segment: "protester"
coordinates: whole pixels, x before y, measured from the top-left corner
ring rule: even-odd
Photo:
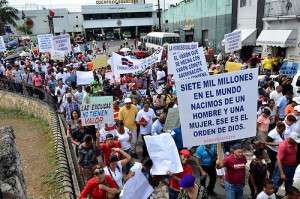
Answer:
[[[258,194],[256,198],[257,199],[276,199],[276,197],[274,193],[274,184],[272,180],[268,178],[266,178],[263,183],[263,191]]]
[[[192,175],[185,175],[179,182],[179,183],[181,187],[180,192],[178,196],[178,199],[208,199],[208,197],[206,193],[205,188],[199,184],[195,183],[195,177]]]

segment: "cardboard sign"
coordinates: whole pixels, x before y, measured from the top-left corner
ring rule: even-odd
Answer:
[[[99,103],[108,102],[113,103],[113,97],[111,96],[99,96],[97,97],[92,97],[90,98],[90,102],[91,104],[95,104]]]
[[[229,72],[240,71],[241,69],[242,64],[241,63],[229,62],[227,61],[225,66],[225,70],[227,70]]]
[[[6,51],[6,49],[3,37],[4,36],[0,36],[0,51]]]
[[[53,35],[51,34],[46,34],[42,35],[37,35],[38,40],[39,50],[41,52],[50,52],[54,50],[53,41]]]
[[[256,134],[256,123],[257,117],[256,112],[258,93],[257,94],[258,70],[256,69],[243,70],[243,71],[228,73],[183,81],[176,82],[177,92],[179,104],[180,104],[179,109],[183,141],[183,147],[189,147],[203,145],[240,139],[255,136]]]
[[[182,53],[183,52],[197,49],[198,47],[198,42],[192,42],[190,43],[182,43],[172,44],[168,44],[168,58],[174,54]],[[168,61],[168,74],[174,74],[174,68],[172,67],[176,67],[174,65],[170,65]]]
[[[181,53],[174,53],[167,58],[169,58],[168,63],[173,68],[173,72],[175,80],[184,80],[188,79],[204,77],[209,75],[208,72],[206,60],[204,54],[203,47],[199,48]]]
[[[88,85],[94,81],[93,71],[87,71],[89,72],[83,71],[78,71],[76,72],[77,78],[77,85]]]
[[[180,122],[179,111],[178,107],[174,107],[176,108],[170,108],[169,107],[168,112],[165,123],[164,128],[163,130],[165,131],[174,129],[180,127]]]
[[[98,56],[97,58],[92,59],[93,67],[94,69],[103,68],[101,67],[106,67],[108,64],[106,55],[100,55],[102,56]]]
[[[109,79],[109,83],[112,84],[114,84],[113,73],[114,72],[107,72],[109,73],[105,73],[105,79]],[[115,76],[115,80],[117,83],[120,82],[120,74],[116,74]]]
[[[54,50],[52,51],[51,52],[51,59],[56,60],[64,60],[65,52],[63,51]]]
[[[53,36],[53,42],[54,50],[60,51],[64,51],[65,54],[67,54],[71,51],[71,47],[70,36],[69,34],[65,34],[63,35]]]
[[[280,69],[280,74],[282,75],[293,76],[297,74],[298,67],[298,63],[295,63],[289,62],[287,63],[283,63],[282,67]]]
[[[241,29],[240,31],[236,31],[228,34],[225,34],[225,52],[228,53],[233,52],[231,51],[236,51],[242,48],[242,42]]]
[[[110,102],[101,102],[103,103],[91,104],[83,104],[80,106],[82,125],[85,126],[96,125],[100,123],[109,123],[114,122],[113,109],[112,103]]]

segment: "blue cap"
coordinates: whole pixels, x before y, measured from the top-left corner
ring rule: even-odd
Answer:
[[[243,148],[242,144],[238,143],[236,143],[235,145],[234,143],[233,150],[243,149]]]
[[[186,175],[179,181],[179,185],[183,188],[190,188],[194,186],[195,182],[195,177],[192,175]]]

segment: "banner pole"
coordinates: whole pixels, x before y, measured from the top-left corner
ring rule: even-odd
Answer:
[[[222,162],[223,160],[222,145],[222,143],[217,143],[217,153],[219,162]]]

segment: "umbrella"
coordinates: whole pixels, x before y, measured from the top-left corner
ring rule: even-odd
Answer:
[[[132,50],[128,48],[127,48],[123,48],[119,51],[122,52],[128,52]]]
[[[135,54],[140,57],[147,57],[148,55],[148,53],[144,51],[137,51]]]
[[[27,49],[24,47],[19,47],[15,49],[15,52],[19,52],[24,51]]]
[[[9,45],[18,45],[18,42],[16,41],[12,41],[7,44]]]
[[[17,54],[12,54],[14,55],[11,55],[5,58],[5,60],[8,60],[17,58],[21,57]]]
[[[26,56],[31,57],[32,55],[32,54],[28,52],[23,52],[19,54],[19,55],[23,57],[28,57]]]

